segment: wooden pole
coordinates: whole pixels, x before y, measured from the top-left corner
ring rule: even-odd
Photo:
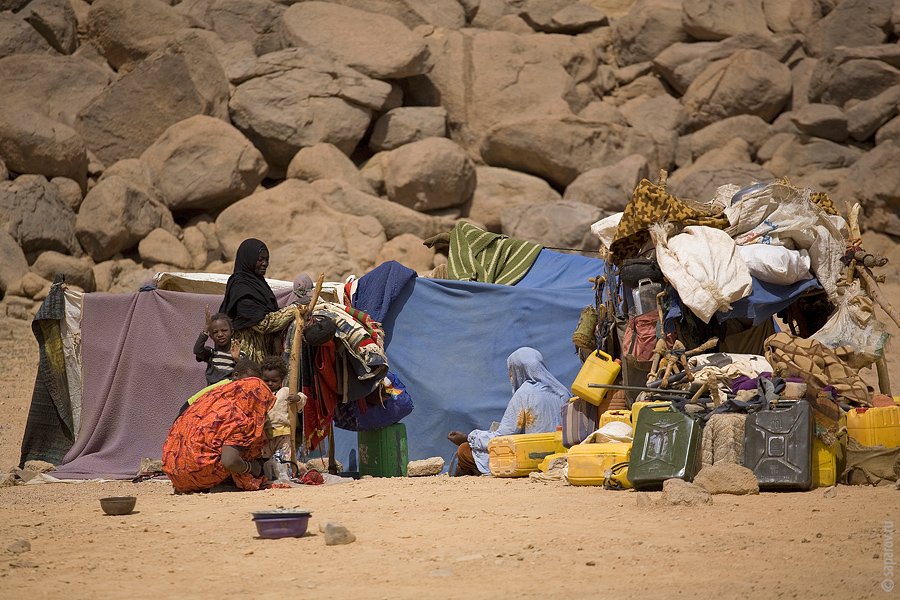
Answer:
[[[321,273],[317,280],[311,300],[304,315],[299,306],[295,308],[295,328],[292,340],[290,359],[289,378],[289,395],[298,394],[300,384],[302,343],[302,333],[308,319],[313,312],[319,298],[324,280],[324,273]],[[298,413],[296,404],[289,403],[290,439],[291,446],[290,453],[290,463],[299,470],[299,465],[296,454],[297,444],[296,439],[297,421]]]
[[[868,294],[884,311],[894,322],[900,328],[900,316],[890,302],[882,294],[877,283],[869,270],[865,266],[857,264],[855,268],[857,274],[864,283]]]

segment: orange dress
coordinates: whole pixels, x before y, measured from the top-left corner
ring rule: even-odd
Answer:
[[[238,488],[245,490],[258,490],[266,481],[265,477],[254,477],[250,474],[233,474],[220,463],[222,446],[228,445],[241,448],[241,457],[248,461],[260,457],[268,442],[264,427],[267,413],[275,403],[275,397],[263,381],[255,377],[242,379],[211,389],[191,405],[173,424],[162,449],[163,470],[170,479],[177,493],[206,491],[231,477]]]

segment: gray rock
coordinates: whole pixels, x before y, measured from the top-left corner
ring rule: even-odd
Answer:
[[[53,281],[56,274],[65,274],[67,283],[77,286],[86,292],[93,292],[96,288],[93,270],[94,262],[86,257],[77,258],[52,251],[48,251],[40,254],[31,267],[32,271],[48,281]]]
[[[0,295],[5,294],[13,283],[19,281],[28,270],[28,263],[24,253],[14,238],[7,232],[5,228],[0,228]]]
[[[422,38],[394,18],[325,2],[307,1],[289,7],[282,16],[282,29],[285,39],[290,45],[302,48],[314,48],[371,77],[382,79],[397,79],[425,73],[428,68],[428,50]]]
[[[900,146],[900,117],[895,117],[877,130],[875,141],[878,146],[892,140],[896,145]]]
[[[688,113],[677,99],[666,94],[650,98],[642,96],[631,100],[621,105],[619,109],[621,113],[626,119],[629,125],[636,128],[641,128],[649,131],[658,130],[679,132],[688,124]]]
[[[167,207],[149,195],[145,186],[114,175],[105,178],[89,191],[84,200],[75,221],[75,229],[78,240],[87,253],[97,262],[103,261],[122,251],[133,247],[154,229],[161,227],[174,231],[174,223]]]
[[[741,465],[730,463],[721,463],[713,465],[704,466],[694,479],[693,483],[711,494],[751,495],[759,494],[759,483],[753,471]]]
[[[831,104],[843,107],[851,100],[865,100],[873,98],[892,87],[900,84],[900,71],[881,61],[868,59],[857,59],[844,62],[836,67],[834,62],[826,60],[820,61],[815,70],[810,85],[810,100]]]
[[[824,169],[811,172],[807,174],[791,180],[798,187],[806,187],[810,189],[827,193],[833,197],[838,193],[841,186],[849,173],[849,168],[839,168],[835,169]]]
[[[805,139],[796,138],[778,147],[771,159],[763,165],[776,176],[801,176],[819,170],[849,167],[862,155],[862,151],[851,146],[843,146],[827,140],[814,138]]]
[[[425,214],[389,200],[361,192],[346,182],[329,179],[321,179],[312,184],[312,188],[320,195],[325,203],[336,211],[350,215],[368,215],[377,219],[389,239],[405,233],[410,233],[423,239],[451,229],[455,222],[452,218]]]
[[[0,81],[5,82],[0,88],[0,105],[9,108],[14,106],[39,113],[69,126],[74,126],[77,114],[104,90],[110,81],[110,71],[83,58],[75,56],[49,56],[31,54],[10,56],[0,60]]]
[[[191,268],[200,270],[212,261],[222,258],[218,254],[218,244],[213,249],[208,246],[206,237],[200,228],[196,226],[188,226],[183,229],[181,242],[190,255],[191,259]]]
[[[439,474],[443,468],[445,462],[443,458],[439,457],[432,457],[427,459],[411,461],[408,464],[407,473],[409,477],[430,476]]]
[[[780,132],[774,134],[761,145],[757,151],[756,156],[757,160],[764,164],[772,159],[779,147],[785,143],[792,142],[800,137],[799,134],[784,132]]]
[[[341,524],[330,522],[320,524],[320,532],[324,534],[324,538],[326,546],[339,545],[344,545],[352,543],[356,540],[356,536]]]
[[[589,252],[599,249],[599,239],[590,230],[590,225],[611,213],[590,205],[579,202],[562,200],[557,202],[515,206],[506,208],[501,215],[502,233],[511,237],[528,240],[552,247],[581,250]]]
[[[190,0],[176,4],[175,9],[215,32],[225,43],[246,42],[253,48],[256,54],[261,55],[281,49],[283,45],[280,29],[280,18],[285,10],[284,6],[271,0]]]
[[[895,86],[874,97],[855,104],[846,110],[849,133],[856,141],[866,141],[891,119],[898,114],[898,106],[900,106],[900,86]]]
[[[627,14],[615,21],[613,27],[620,66],[652,60],[663,50],[676,43],[689,41],[689,36],[682,23],[682,0],[637,0],[632,5]]]
[[[696,126],[702,127],[724,118],[741,114],[754,114],[767,121],[774,119],[790,98],[791,88],[790,70],[767,54],[757,50],[742,50],[725,59],[710,64],[689,87],[682,99]]]
[[[786,2],[783,0],[762,0],[762,8],[768,28],[775,33],[788,33],[796,31],[791,19],[791,13],[794,2]]]
[[[129,63],[140,61],[167,44],[176,32],[191,25],[190,20],[167,4],[159,0],[97,0],[92,2],[87,24],[88,36],[91,42],[116,70]],[[172,86],[164,86],[163,89],[170,90]]]
[[[501,216],[504,209],[511,206],[534,204],[559,201],[561,196],[544,180],[534,176],[507,169],[479,165],[476,169],[477,186],[467,216],[482,225],[488,230],[497,233],[501,233]]]
[[[55,471],[56,469],[55,465],[49,462],[40,460],[30,460],[25,462],[24,467],[25,470],[31,471],[39,473],[45,473]]]
[[[69,0],[32,0],[20,14],[30,24],[41,34],[54,49],[64,54],[72,54],[78,46],[77,31],[77,22],[74,10]]]
[[[812,77],[818,63],[818,59],[808,58],[803,58],[791,66],[792,89],[791,109],[796,111],[810,103],[809,96]]]
[[[868,59],[879,60],[886,63],[895,68],[900,68],[900,47],[896,44],[880,44],[882,45],[853,47],[841,46],[835,48],[830,58],[839,64],[854,59]],[[900,10],[896,9],[900,14]]]
[[[81,137],[71,128],[39,113],[15,106],[7,107],[0,106],[0,156],[3,156],[6,166],[14,172],[44,175],[49,178],[60,176],[77,181],[82,188],[86,188],[88,160],[84,143]]]
[[[712,150],[723,147],[734,139],[740,139],[746,141],[751,154],[755,153],[766,140],[772,135],[770,125],[761,118],[754,115],[738,115],[715,122],[681,139],[688,150],[690,162]]]
[[[900,188],[900,170],[897,165],[900,160],[900,144],[888,140],[863,154],[850,168],[846,178],[840,189],[839,197],[852,198],[861,203],[866,212],[866,222],[867,228],[894,236],[900,236],[900,198],[897,193]]]
[[[719,40],[742,33],[768,33],[767,24],[761,1],[757,0],[685,0],[683,4],[684,18],[684,27],[688,34],[699,40]]]
[[[19,16],[11,13],[0,12],[0,58],[18,54],[45,53],[52,53],[53,50],[47,41],[30,25]]]
[[[175,36],[172,42],[146,59],[111,85],[80,112],[76,127],[88,146],[102,162],[109,164],[125,158],[137,157],[170,126],[199,113],[228,121],[228,82],[222,69],[208,45],[199,35],[189,31]],[[171,93],[174,88],[180,91],[176,96]]]
[[[564,119],[542,118],[514,121],[496,126],[489,131],[480,152],[488,165],[507,168],[533,174],[542,178],[561,188],[566,187],[583,171],[612,164],[632,154],[641,154],[647,158],[652,173],[661,168],[668,168],[674,160],[675,136],[673,131],[671,142],[662,143],[647,131],[613,124],[595,122],[572,117]]]
[[[798,35],[774,35],[746,33],[731,37],[719,42],[676,43],[666,48],[653,59],[654,69],[677,91],[683,94],[694,80],[713,62],[727,58],[742,50],[758,50],[767,54],[779,62],[784,62],[802,46],[802,37]]]
[[[663,504],[673,505],[694,506],[713,503],[712,495],[704,489],[696,485],[684,481],[680,479],[668,479],[663,482],[663,489],[661,500]]]
[[[343,279],[351,274],[364,273],[374,265],[374,259],[386,241],[384,229],[374,217],[346,214],[333,209],[320,195],[313,184],[294,179],[288,179],[273,188],[258,192],[233,204],[220,213],[216,220],[216,228],[226,260],[233,260],[239,243],[250,236],[268,241],[271,255],[270,277],[290,280],[313,264],[329,278]],[[315,231],[316,235],[295,235],[299,231]],[[262,222],[256,217],[264,212],[268,218]]]
[[[613,165],[589,170],[581,174],[566,188],[563,199],[579,202],[595,206],[609,212],[618,212],[624,209],[629,200],[636,185],[643,179],[650,177],[649,165],[643,156],[636,154],[624,158]]]
[[[16,540],[7,546],[6,550],[13,554],[20,554],[31,550],[31,543],[27,540]]]
[[[95,276],[98,291],[119,292],[136,292],[142,284],[152,279],[154,274],[153,269],[146,269],[129,259],[107,261],[97,264],[94,269]]]
[[[6,181],[9,177],[9,172],[1,156],[0,158],[0,181]]]
[[[848,124],[849,114],[845,115],[841,109],[833,105],[816,103],[812,103],[791,112],[791,120],[801,133],[811,136],[822,138],[840,143],[846,140],[848,135]]]
[[[263,56],[258,63],[253,78],[239,84],[232,94],[229,106],[233,124],[246,135],[263,154],[270,166],[270,177],[281,177],[292,159],[300,148],[323,142],[333,144],[346,154],[350,154],[362,138],[368,128],[373,110],[381,110],[391,94],[391,85],[370,79],[355,71],[312,52],[289,49]]]
[[[423,244],[423,239],[413,234],[405,233],[385,242],[376,258],[376,263],[380,264],[390,261],[396,261],[409,268],[418,272],[430,271],[433,267],[435,251]],[[426,475],[437,473],[420,473]],[[417,462],[427,462],[425,461],[413,461]],[[440,463],[443,465],[443,458]]]
[[[446,138],[429,138],[402,146],[390,152],[385,158],[383,164],[387,194],[391,200],[415,210],[424,211],[460,206],[470,201],[474,193],[476,185],[476,174],[474,164],[461,147]]]
[[[476,157],[487,131],[511,115],[540,117],[572,114],[565,97],[573,88],[573,78],[559,59],[559,43],[540,44],[538,40],[543,34],[520,35],[499,31],[483,31],[466,29],[461,31],[437,30],[426,38],[434,67],[426,74],[405,81],[406,103],[421,106],[442,106],[448,113],[448,128],[453,131],[453,139]],[[568,43],[580,50],[583,46],[569,38]]]
[[[617,106],[605,101],[593,101],[577,114],[583,121],[592,122],[615,124],[623,126],[628,126],[628,122]]]
[[[148,266],[159,264],[171,265],[183,269],[187,269],[191,267],[193,259],[190,253],[180,240],[171,233],[161,228],[157,228],[152,231],[138,243],[138,252],[143,263]]]
[[[44,177],[39,175],[22,175],[12,181],[0,182],[0,226],[10,233],[27,255],[31,255],[47,250],[55,250],[63,253],[78,254],[81,250],[75,237],[75,213],[65,203],[60,196],[58,189]]]
[[[577,2],[568,5],[553,13],[548,24],[540,30],[555,33],[561,33],[575,35],[601,26],[608,25],[609,21],[607,15],[594,7],[584,3]]]
[[[203,115],[196,115],[172,125],[143,152],[140,159],[146,167],[154,188],[164,203],[173,211],[195,209],[218,210],[253,192],[267,174],[268,167],[262,155],[236,128],[221,120]]]
[[[321,143],[301,149],[290,162],[287,171],[287,177],[313,182],[322,179],[331,179],[343,181],[360,191],[369,194],[374,194],[374,190],[360,174],[354,163],[343,152],[333,145]]]
[[[368,144],[369,149],[374,152],[394,149],[405,144],[431,137],[446,137],[446,129],[447,111],[440,107],[401,107],[390,110],[379,118],[375,123]]]
[[[678,185],[672,185],[670,177],[670,191],[680,198],[691,199],[702,202],[707,202],[714,198],[718,187],[725,184],[733,184],[743,187],[759,182],[769,182],[776,178],[771,172],[754,163],[746,162],[738,162],[725,165],[694,169],[687,175],[676,179]]]
[[[883,43],[887,38],[887,32],[891,17],[893,0],[844,0],[836,5],[826,16],[812,24],[810,28],[805,31],[807,48],[813,56],[823,56],[838,46],[864,46]]]

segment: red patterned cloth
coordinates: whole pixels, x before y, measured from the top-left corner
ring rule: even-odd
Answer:
[[[174,423],[163,446],[163,470],[172,482],[177,493],[205,491],[231,477],[238,488],[245,490],[258,490],[266,481],[265,477],[254,477],[248,473],[239,475],[231,473],[221,463],[221,449],[226,445],[242,448],[241,455],[243,459],[249,461],[260,457],[268,442],[264,429],[266,414],[274,404],[275,397],[264,382],[257,378],[245,378],[214,388],[195,401]]]

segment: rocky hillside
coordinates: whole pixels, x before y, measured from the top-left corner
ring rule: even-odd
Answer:
[[[85,290],[133,290],[156,269],[228,271],[238,243],[249,235],[267,240],[273,253],[271,276],[289,278],[299,271],[324,272],[332,278],[361,273],[384,260],[396,259],[422,271],[445,259],[421,245],[421,239],[448,228],[461,216],[507,234],[555,246],[596,248],[588,224],[622,208],[637,180],[667,168],[673,193],[705,202],[721,183],[743,184],[780,177],[830,193],[839,202],[862,201],[870,230],[900,236],[900,115],[900,0],[335,0],[328,2],[279,0],[0,0],[0,313],[27,318],[57,271]]]

